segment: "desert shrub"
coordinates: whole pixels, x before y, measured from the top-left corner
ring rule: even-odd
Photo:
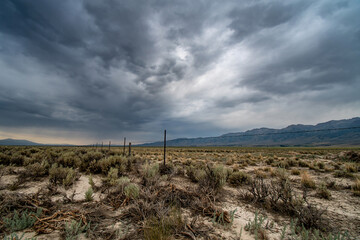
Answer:
[[[159,217],[157,217],[153,216],[145,220],[144,235],[144,239],[149,240],[167,239],[171,239],[171,236],[174,235],[182,230],[183,228],[184,223],[181,216],[181,211],[177,208],[172,208],[167,215],[163,215]]]
[[[38,239],[34,237],[30,238],[24,238],[25,233],[23,233],[20,235],[19,235],[16,233],[11,233],[10,235],[6,235],[4,238],[4,240],[36,240]]]
[[[288,174],[286,169],[282,168],[277,168],[275,171],[275,176],[279,178],[279,179],[286,180],[288,179]]]
[[[292,159],[288,159],[287,161],[287,165],[290,167],[293,167],[298,166],[298,162],[296,160]]]
[[[236,172],[234,172],[229,176],[228,181],[231,185],[235,186],[239,186],[243,184],[248,182],[250,178],[248,174],[244,172],[240,171]]]
[[[307,171],[303,171],[301,174],[301,182],[302,186],[303,186],[307,188],[312,188],[312,189],[316,188],[316,185],[314,181],[311,177]]]
[[[317,190],[317,195],[321,198],[325,199],[329,199],[331,198],[331,194],[329,190],[327,188],[326,183],[325,185],[324,183],[320,185]]]
[[[309,163],[305,162],[307,161],[300,160],[298,163],[300,167],[309,167]]]
[[[89,162],[93,161],[94,160],[98,161],[99,160],[104,157],[103,153],[95,151],[88,151],[86,154],[82,155],[82,161]]]
[[[49,163],[45,160],[41,163],[39,163],[37,162],[33,164],[29,165],[26,166],[26,175],[36,177],[40,177],[44,176],[48,173]]]
[[[206,173],[204,169],[200,168],[195,168],[194,166],[191,166],[187,167],[187,175],[192,182],[196,183],[203,180],[205,177]]]
[[[66,175],[65,179],[63,180],[63,184],[65,187],[69,186],[73,184],[76,178],[76,173],[74,169],[70,168],[65,168],[67,172]]]
[[[12,232],[19,231],[33,226],[36,221],[36,217],[40,216],[42,212],[42,209],[38,208],[36,213],[34,212],[29,212],[26,210],[21,213],[21,216],[15,209],[12,218],[3,217],[4,227]]]
[[[159,164],[157,163],[152,164],[146,163],[144,167],[143,176],[146,178],[150,179],[156,177],[159,173]]]
[[[112,168],[114,167],[110,168],[110,169],[107,176],[107,180],[109,184],[113,186],[117,184],[118,174],[118,169],[116,168]]]
[[[92,173],[97,174],[102,172],[102,169],[101,168],[96,160],[92,160],[91,162],[87,163],[87,164],[86,163],[82,163],[81,168],[80,166],[81,171],[86,171]],[[83,167],[85,167],[85,165],[87,165],[87,166],[84,170]]]
[[[59,157],[57,163],[65,167],[80,167],[81,163],[81,159],[80,158],[76,153],[71,151],[72,152],[65,152]]]
[[[288,180],[284,180],[280,179],[276,181],[265,182],[265,180],[261,178],[256,178],[258,179],[254,179],[248,188],[248,192],[241,194],[242,198],[249,200],[267,208],[279,212],[286,214],[290,216],[295,216],[299,221],[299,225],[308,228],[323,228],[324,224],[324,220],[322,216],[325,211],[318,208],[311,204],[306,201],[306,194],[303,195],[302,198],[296,195],[293,188]]]
[[[71,223],[66,223],[65,226],[65,233],[64,231],[65,236],[64,236],[66,240],[74,240],[78,239],[79,235],[84,232],[88,231],[90,227],[90,223],[86,224],[83,225],[81,220],[78,222],[74,220],[72,220]]]
[[[169,163],[165,164],[164,166],[164,164],[160,164],[159,169],[160,176],[161,175],[170,174],[174,172],[174,168],[173,164]]]
[[[93,192],[94,194],[92,187],[89,187],[87,191],[85,193],[85,201],[89,202],[93,200]]]
[[[105,174],[113,167],[117,167],[120,174],[123,174],[125,171],[127,162],[125,158],[121,156],[109,156],[111,157],[103,158],[97,162],[98,163],[103,173]]]
[[[10,156],[6,154],[1,152],[0,155],[0,164],[7,165],[9,165],[11,161],[11,157]]]
[[[128,177],[124,176],[120,177],[117,181],[117,187],[119,188],[120,192],[123,192],[126,185],[128,185],[130,183],[130,179]]]
[[[83,171],[90,172],[96,174],[101,172],[101,168],[97,163],[97,161],[104,157],[103,153],[95,151],[90,151],[85,154],[84,154],[79,158],[81,158],[81,162],[79,167],[80,171],[85,172]]]
[[[10,163],[17,166],[22,166],[24,162],[25,157],[18,152],[14,152],[16,153],[13,153],[12,157],[11,155]]]
[[[343,160],[349,161],[356,162],[360,163],[360,154],[354,151],[350,151],[346,153],[345,154],[343,158]]]
[[[125,196],[129,198],[134,199],[138,198],[140,189],[139,189],[138,185],[137,185],[133,183],[129,183],[129,184],[125,186],[124,190]]]
[[[96,187],[92,177],[92,175],[90,175],[88,179],[88,182],[92,189],[96,189],[94,188]]]
[[[69,186],[72,185],[75,180],[76,176],[76,172],[71,168],[65,168],[61,166],[59,168],[56,163],[54,164],[53,164],[49,170],[50,183],[51,182],[57,184],[61,183],[65,186]]]
[[[206,169],[205,167],[205,172],[206,174],[204,178],[200,181],[199,180],[200,187],[207,191],[206,189],[217,192],[218,191],[223,187],[226,182],[227,176],[227,171],[224,167],[223,165],[218,165],[214,167],[210,167],[208,164]]]
[[[285,225],[282,231],[281,238],[281,240],[287,239],[296,240],[294,239],[303,240],[350,240],[352,239],[350,235],[346,232],[332,233],[327,233],[321,232],[317,229],[307,229],[303,226],[299,226],[298,221],[298,219],[292,220],[294,219],[291,219],[290,224],[290,234],[289,238],[285,238],[287,225]]]

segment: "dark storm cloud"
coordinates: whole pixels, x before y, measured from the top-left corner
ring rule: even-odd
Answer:
[[[124,132],[146,132],[147,136],[166,127],[173,128],[174,136],[190,134],[210,135],[232,127],[239,129],[244,122],[236,124],[236,120],[229,124],[228,116],[241,110],[253,114],[274,105],[279,101],[295,101],[305,99],[303,108],[308,110],[312,99],[318,103],[328,101],[330,94],[334,94],[338,102],[349,104],[349,112],[357,106],[360,100],[351,87],[359,85],[360,39],[359,16],[360,4],[356,1],[169,1],[162,0],[146,1],[117,0],[103,1],[48,1],[4,0],[0,12],[0,126],[5,127],[42,127],[50,129],[76,129],[97,137],[115,137]]]

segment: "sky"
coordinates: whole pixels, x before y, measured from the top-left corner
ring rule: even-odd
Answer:
[[[39,0],[3,0],[0,9],[0,138],[11,138],[24,139],[45,143],[91,144],[103,141],[121,142],[124,136],[134,143],[161,141],[164,128],[168,133],[168,138],[215,136],[230,132],[238,132],[261,127],[282,128],[292,124],[314,124],[331,120],[360,117],[360,0],[329,0],[325,1],[305,0],[253,0],[249,1],[191,0],[110,0],[106,1],[90,0],[63,0],[59,1]]]

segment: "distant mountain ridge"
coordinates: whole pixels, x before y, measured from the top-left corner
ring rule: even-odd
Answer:
[[[4,139],[0,140],[0,145],[15,146],[39,146],[44,144],[42,144],[26,140],[10,139],[9,137],[8,139]]]
[[[181,138],[167,141],[167,146],[343,146],[360,145],[360,117],[342,120],[334,120],[314,125],[306,125],[298,124],[289,126],[281,129],[261,128],[254,129],[243,132],[229,133],[216,137],[192,138]],[[141,146],[162,146],[163,142],[158,142],[149,143],[138,145]]]
[[[26,140],[15,139],[7,138],[9,139],[4,139],[0,140],[0,146],[74,146],[76,145],[66,144],[46,144],[38,143]]]

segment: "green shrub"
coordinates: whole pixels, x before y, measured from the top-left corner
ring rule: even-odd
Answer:
[[[118,169],[116,168],[110,168],[110,169],[107,176],[107,180],[109,183],[109,184],[113,186],[116,185],[118,177]]]
[[[65,239],[68,240],[76,240],[82,232],[86,232],[90,227],[90,223],[87,224],[82,226],[82,222],[81,220],[78,222],[74,220],[72,220],[70,224],[66,223],[65,226]]]
[[[51,182],[55,183],[53,184],[58,184],[62,183],[64,186],[68,186],[72,185],[76,177],[76,172],[71,168],[65,168],[61,166],[59,168],[56,163],[54,164],[53,164],[49,170],[50,183]]]
[[[19,231],[33,226],[36,221],[36,217],[35,216],[39,217],[42,213],[42,209],[39,208],[36,213],[32,212],[28,212],[26,209],[20,216],[19,213],[15,210],[14,209],[14,214],[12,218],[8,218],[4,217],[3,220],[5,228],[11,231],[12,232]]]
[[[74,152],[64,152],[58,159],[58,163],[64,166],[65,167],[80,167],[81,163],[81,160],[79,156]]]
[[[117,185],[120,189],[122,193],[126,185],[130,183],[130,179],[128,177],[124,176],[122,177],[120,177],[117,181]]]
[[[203,180],[205,178],[206,174],[205,170],[201,168],[195,168],[194,166],[191,166],[187,167],[187,174],[191,181],[196,183]]]
[[[159,218],[155,217],[156,216],[151,217],[145,221],[144,225],[144,239],[148,240],[171,239],[173,239],[171,237],[174,233],[178,232],[183,228],[184,224],[183,219],[182,221],[181,213],[180,209],[174,208],[170,210],[168,214]]]
[[[93,191],[92,187],[89,187],[87,191],[85,193],[85,199],[88,203],[89,202],[93,200]]]
[[[92,175],[90,175],[88,179],[88,182],[92,189],[95,189],[95,184],[93,180]]]
[[[49,164],[46,160],[44,160],[40,163],[36,162],[37,163],[31,164],[26,166],[26,169],[27,175],[35,177],[40,177],[44,176],[48,174]]]
[[[25,232],[24,234],[23,232],[20,236],[16,233],[11,233],[11,234],[4,237],[4,240],[36,240],[36,238],[34,237],[30,238],[26,238],[24,239]]]
[[[69,186],[73,184],[76,178],[76,174],[75,170],[74,170],[71,168],[66,168],[67,174],[66,173],[66,177],[63,181],[63,185],[65,186]]]
[[[15,152],[11,157],[10,163],[17,166],[22,166],[24,162],[25,157],[18,152]]]
[[[0,164],[7,165],[9,165],[11,161],[11,157],[9,155],[2,153],[0,153]]]
[[[125,196],[129,198],[134,199],[138,198],[140,189],[139,188],[136,184],[132,183],[129,183],[129,184],[125,186],[124,190]]]
[[[147,163],[146,163],[144,167],[144,177],[147,178],[155,178],[153,177],[158,176],[159,172],[159,164],[157,163],[151,164],[151,165]]]

